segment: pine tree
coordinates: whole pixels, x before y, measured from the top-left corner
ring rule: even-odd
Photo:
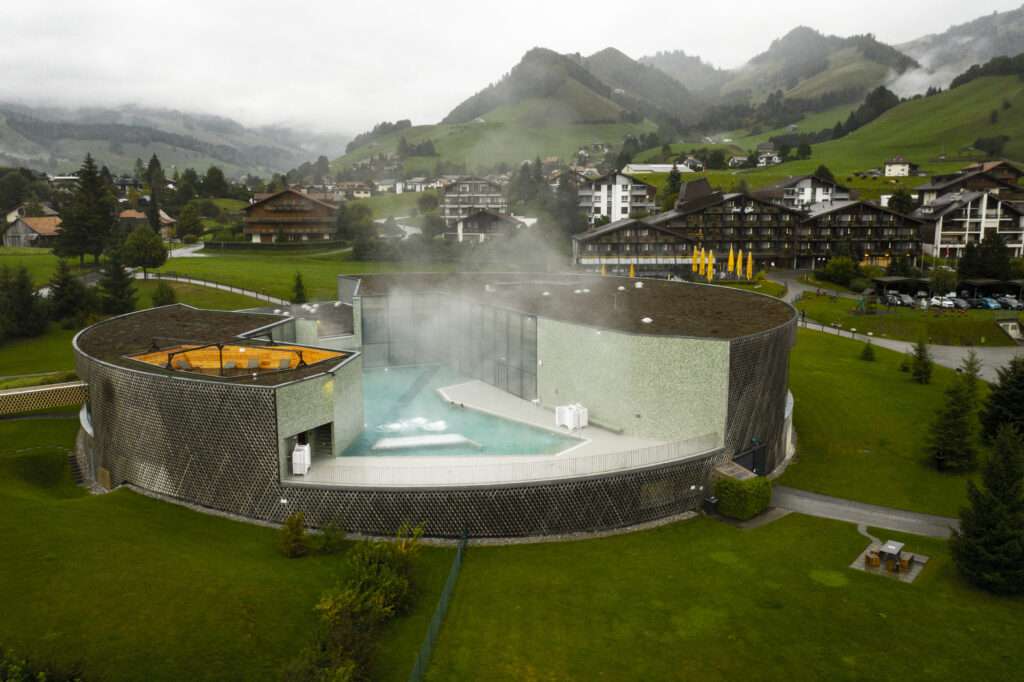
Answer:
[[[96,263],[106,247],[116,219],[116,199],[103,182],[91,156],[87,155],[78,173],[79,181],[73,197],[68,207],[64,212],[64,218],[57,239],[55,251],[61,257],[77,256],[82,264],[86,253],[92,254]]]
[[[165,280],[159,280],[155,288],[151,298],[153,307],[157,307],[171,305],[177,302],[176,292]]]
[[[932,374],[933,364],[930,352],[925,338],[921,337],[915,345],[913,351],[913,359],[911,365],[911,374],[914,381],[921,384],[929,384]]]
[[[47,325],[47,317],[44,303],[36,291],[27,269],[22,265],[12,272],[4,265],[0,277],[0,316],[3,320],[0,324],[8,337],[32,337],[44,333]]]
[[[875,354],[872,343],[868,341],[863,348],[860,354],[860,360],[867,361],[871,362],[875,361]]]
[[[980,375],[982,364],[975,351],[971,348],[959,367],[962,378],[968,390],[968,395],[975,412],[979,407],[978,402],[980,382]]]
[[[307,301],[303,280],[301,273],[297,272],[294,279],[293,290],[292,303],[301,304]]]
[[[89,298],[86,288],[79,279],[73,276],[66,260],[61,259],[49,283],[50,317],[56,321],[77,320],[82,320],[89,311]]]
[[[960,529],[954,532],[950,542],[953,560],[963,576],[972,583],[984,589],[1001,594],[1024,594],[1024,444],[1019,433],[1012,426],[1003,425],[995,438],[992,452],[982,474],[982,486],[978,488],[972,480],[967,483],[968,506],[960,511]]]
[[[975,411],[971,399],[971,390],[962,377],[958,377],[949,387],[946,392],[946,403],[938,412],[932,425],[927,446],[928,455],[938,470],[966,470],[972,468],[976,460],[977,452]]]
[[[992,441],[1002,425],[1013,425],[1019,430],[1024,429],[1024,357],[1014,357],[1006,367],[997,370],[998,381],[990,392],[981,416],[982,433],[986,440]]]
[[[667,192],[671,194],[678,194],[681,187],[681,174],[676,164],[674,162],[668,177],[668,181]]]
[[[104,269],[99,284],[101,299],[101,306],[104,313],[118,315],[130,312],[135,309],[136,292],[131,275],[123,265],[120,253],[115,250],[111,255]]]

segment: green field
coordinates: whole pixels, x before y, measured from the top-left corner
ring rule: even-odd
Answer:
[[[77,419],[53,421],[0,422],[0,576],[0,599],[5,617],[0,618],[0,644],[36,662],[64,669],[78,665],[85,680],[174,680],[275,679],[281,666],[311,641],[317,625],[313,607],[320,593],[344,577],[344,555],[290,560],[277,554],[274,530],[205,515],[122,490],[95,497],[71,484],[66,453],[78,428]],[[450,549],[425,548],[417,568],[419,594],[411,614],[389,625],[380,643],[372,679],[405,680],[453,557]]]
[[[751,282],[716,282],[716,284],[742,290],[765,294],[775,297],[780,298],[785,295],[786,291],[785,285],[780,283],[768,280]]]
[[[956,372],[936,365],[931,385],[914,384],[908,373],[898,371],[903,355],[876,346],[876,362],[868,362],[858,359],[865,342],[801,329],[791,357],[790,388],[795,398],[794,426],[797,436],[797,456],[780,481],[794,487],[853,500],[914,511],[953,516],[965,501],[965,476],[937,472],[925,461],[924,442],[936,411],[944,404],[944,391]]]
[[[816,133],[825,129],[832,129],[838,121],[845,123],[850,113],[857,108],[858,104],[844,104],[819,112],[805,114],[796,124],[796,133]],[[788,126],[754,134],[749,131],[733,131],[716,137],[723,138],[730,138],[732,144],[748,151],[755,150],[758,144],[769,141],[771,137],[790,134]]]
[[[9,247],[0,247],[0,267],[6,266],[13,270],[21,266],[25,267],[36,286],[43,286],[56,269],[59,259],[48,249],[27,247],[23,248]],[[73,269],[77,269],[78,261],[68,261]],[[91,258],[88,258],[86,268],[91,268]]]
[[[756,530],[741,530],[706,518],[601,540],[469,549],[428,680],[865,680],[878,678],[881,665],[892,679],[1006,679],[1024,663],[1024,651],[1017,644],[1024,600],[993,598],[964,584],[951,564],[945,542],[878,531],[885,537],[907,541],[907,550],[932,557],[921,576],[912,586],[847,568],[869,542],[850,524],[792,515]]]
[[[171,258],[160,271],[178,273],[290,299],[295,273],[301,271],[309,299],[332,300],[337,298],[337,274],[364,274],[408,271],[417,272],[451,270],[451,264],[420,263],[365,262],[350,260],[350,254],[335,251],[324,253],[228,253],[200,258]]]
[[[176,282],[168,282],[177,295],[177,301],[201,308],[224,310],[233,310],[263,306],[267,304],[263,301],[239,294],[196,285]],[[140,309],[152,307],[151,296],[157,285],[157,280],[146,281],[136,280],[136,288],[138,292],[136,307]]]
[[[333,173],[348,168],[355,163],[374,155],[396,153],[399,139],[404,136],[409,144],[432,140],[438,153],[437,157],[412,157],[402,162],[405,175],[432,175],[438,160],[464,164],[469,172],[505,163],[513,167],[534,157],[558,156],[564,161],[572,160],[579,146],[599,142],[620,146],[626,135],[654,131],[653,123],[631,124],[623,123],[546,125],[542,122],[528,119],[505,120],[520,117],[523,112],[511,112],[501,108],[487,116],[484,122],[416,126],[402,131],[381,136],[364,146],[333,161],[331,166]]]
[[[864,314],[856,312],[857,301],[851,298],[805,295],[795,304],[798,309],[805,312],[808,319],[828,325],[839,324],[844,329],[855,329],[860,333],[872,333],[875,337],[916,342],[923,333],[930,343],[941,345],[980,346],[1014,346],[1015,342],[995,323],[996,319],[1011,319],[1018,316],[1011,311],[995,311],[971,309],[966,311],[937,309],[921,310],[915,308],[875,306],[875,314]]]

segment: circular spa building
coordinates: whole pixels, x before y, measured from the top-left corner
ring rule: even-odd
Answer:
[[[89,388],[77,450],[84,472],[105,488],[127,484],[186,503],[275,523],[300,510],[312,526],[337,520],[354,532],[390,535],[403,523],[423,523],[430,536],[510,537],[589,532],[625,527],[680,514],[700,506],[714,467],[733,461],[759,475],[771,473],[789,453],[791,404],[787,387],[789,353],[795,339],[796,313],[790,305],[769,297],[718,286],[588,275],[520,274],[419,274],[338,278],[338,302],[319,304],[332,315],[328,325],[318,306],[260,312],[205,311],[178,304],[111,318],[81,331],[74,340],[77,371]]]

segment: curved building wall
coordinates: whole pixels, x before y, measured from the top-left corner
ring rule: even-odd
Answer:
[[[789,355],[796,338],[796,318],[773,330],[731,341],[729,353],[729,393],[725,435],[726,456],[733,457],[763,448],[763,455],[759,454],[755,460],[760,464],[756,473],[764,475],[774,470],[786,457],[786,421],[785,417],[788,387]]]
[[[92,471],[107,469],[112,484],[131,483],[143,489],[191,503],[260,520],[281,522],[293,511],[303,511],[314,527],[339,518],[349,530],[370,534],[392,534],[405,522],[424,522],[430,536],[455,537],[465,531],[474,537],[512,537],[587,532],[633,525],[692,510],[699,505],[710,470],[720,450],[668,464],[592,477],[517,485],[452,488],[350,488],[281,483],[279,424],[293,419],[282,412],[273,387],[183,379],[112,366],[78,354],[78,372],[90,385],[90,411],[94,436],[81,439]]]

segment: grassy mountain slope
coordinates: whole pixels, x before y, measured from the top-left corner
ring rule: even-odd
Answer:
[[[615,123],[621,115],[621,108],[602,106],[592,110],[589,106],[594,99],[610,101],[613,89],[595,77],[581,64],[574,59],[543,48],[534,48],[525,54],[521,61],[502,79],[468,98],[457,106],[441,122],[451,124],[469,123],[486,117],[490,112],[505,106],[514,106],[527,99],[542,99],[557,102],[563,118],[559,123]]]
[[[830,92],[853,90],[864,92],[886,81],[890,73],[901,73],[917,66],[915,62],[891,47],[879,42],[869,35],[844,38],[820,33],[807,27],[797,27],[781,38],[774,41],[766,51],[755,56],[722,87],[722,95],[748,91],[756,102],[772,92],[782,89],[788,97],[808,99]]]
[[[361,160],[380,153],[395,153],[401,135],[410,143],[432,140],[438,153],[437,157],[412,157],[404,161],[403,168],[407,175],[431,175],[439,159],[465,164],[470,172],[483,168],[490,168],[502,162],[512,165],[537,157],[554,156],[569,160],[581,145],[601,142],[618,146],[626,135],[654,131],[653,123],[569,124],[534,126],[524,123],[540,111],[540,103],[525,102],[515,107],[497,109],[482,123],[424,125],[379,137],[368,144],[333,161],[332,168],[336,171],[349,167]],[[524,119],[523,108],[533,112]]]
[[[0,106],[0,163],[26,166],[50,172],[65,172],[78,168],[87,151],[115,172],[131,172],[136,158],[148,159],[155,152],[166,166],[205,168],[214,163],[231,175],[240,175],[246,172],[263,173],[286,170],[321,154],[332,155],[344,148],[345,136],[309,134],[280,127],[248,128],[228,118],[140,107],[63,109],[4,104]]]
[[[891,193],[898,187],[912,188],[925,182],[925,178],[855,178],[853,172],[880,167],[886,158],[901,154],[918,164],[930,174],[951,172],[986,155],[969,147],[977,138],[1004,135],[1011,137],[1002,156],[1011,160],[1024,161],[1024,115],[1024,83],[1016,77],[986,77],[931,97],[907,101],[890,110],[871,123],[838,140],[814,145],[811,159],[790,162],[768,168],[737,171],[714,171],[707,174],[713,184],[728,189],[736,187],[742,179],[753,189],[793,176],[812,172],[821,164],[827,165],[839,181],[858,191],[865,198],[875,199],[881,194]],[[994,125],[988,121],[992,110],[1000,110],[999,121]],[[651,181],[663,184],[664,178],[648,176]],[[1011,109],[1002,110],[1003,99],[1010,103]],[[686,150],[701,144],[682,145]],[[686,175],[687,180],[698,176]],[[743,138],[734,142],[746,143]]]
[[[684,122],[694,121],[701,107],[696,98],[674,78],[652,66],[640,63],[614,48],[607,48],[581,60],[588,71],[614,88],[612,97],[629,108],[644,113],[648,118],[657,119],[671,118]]]

